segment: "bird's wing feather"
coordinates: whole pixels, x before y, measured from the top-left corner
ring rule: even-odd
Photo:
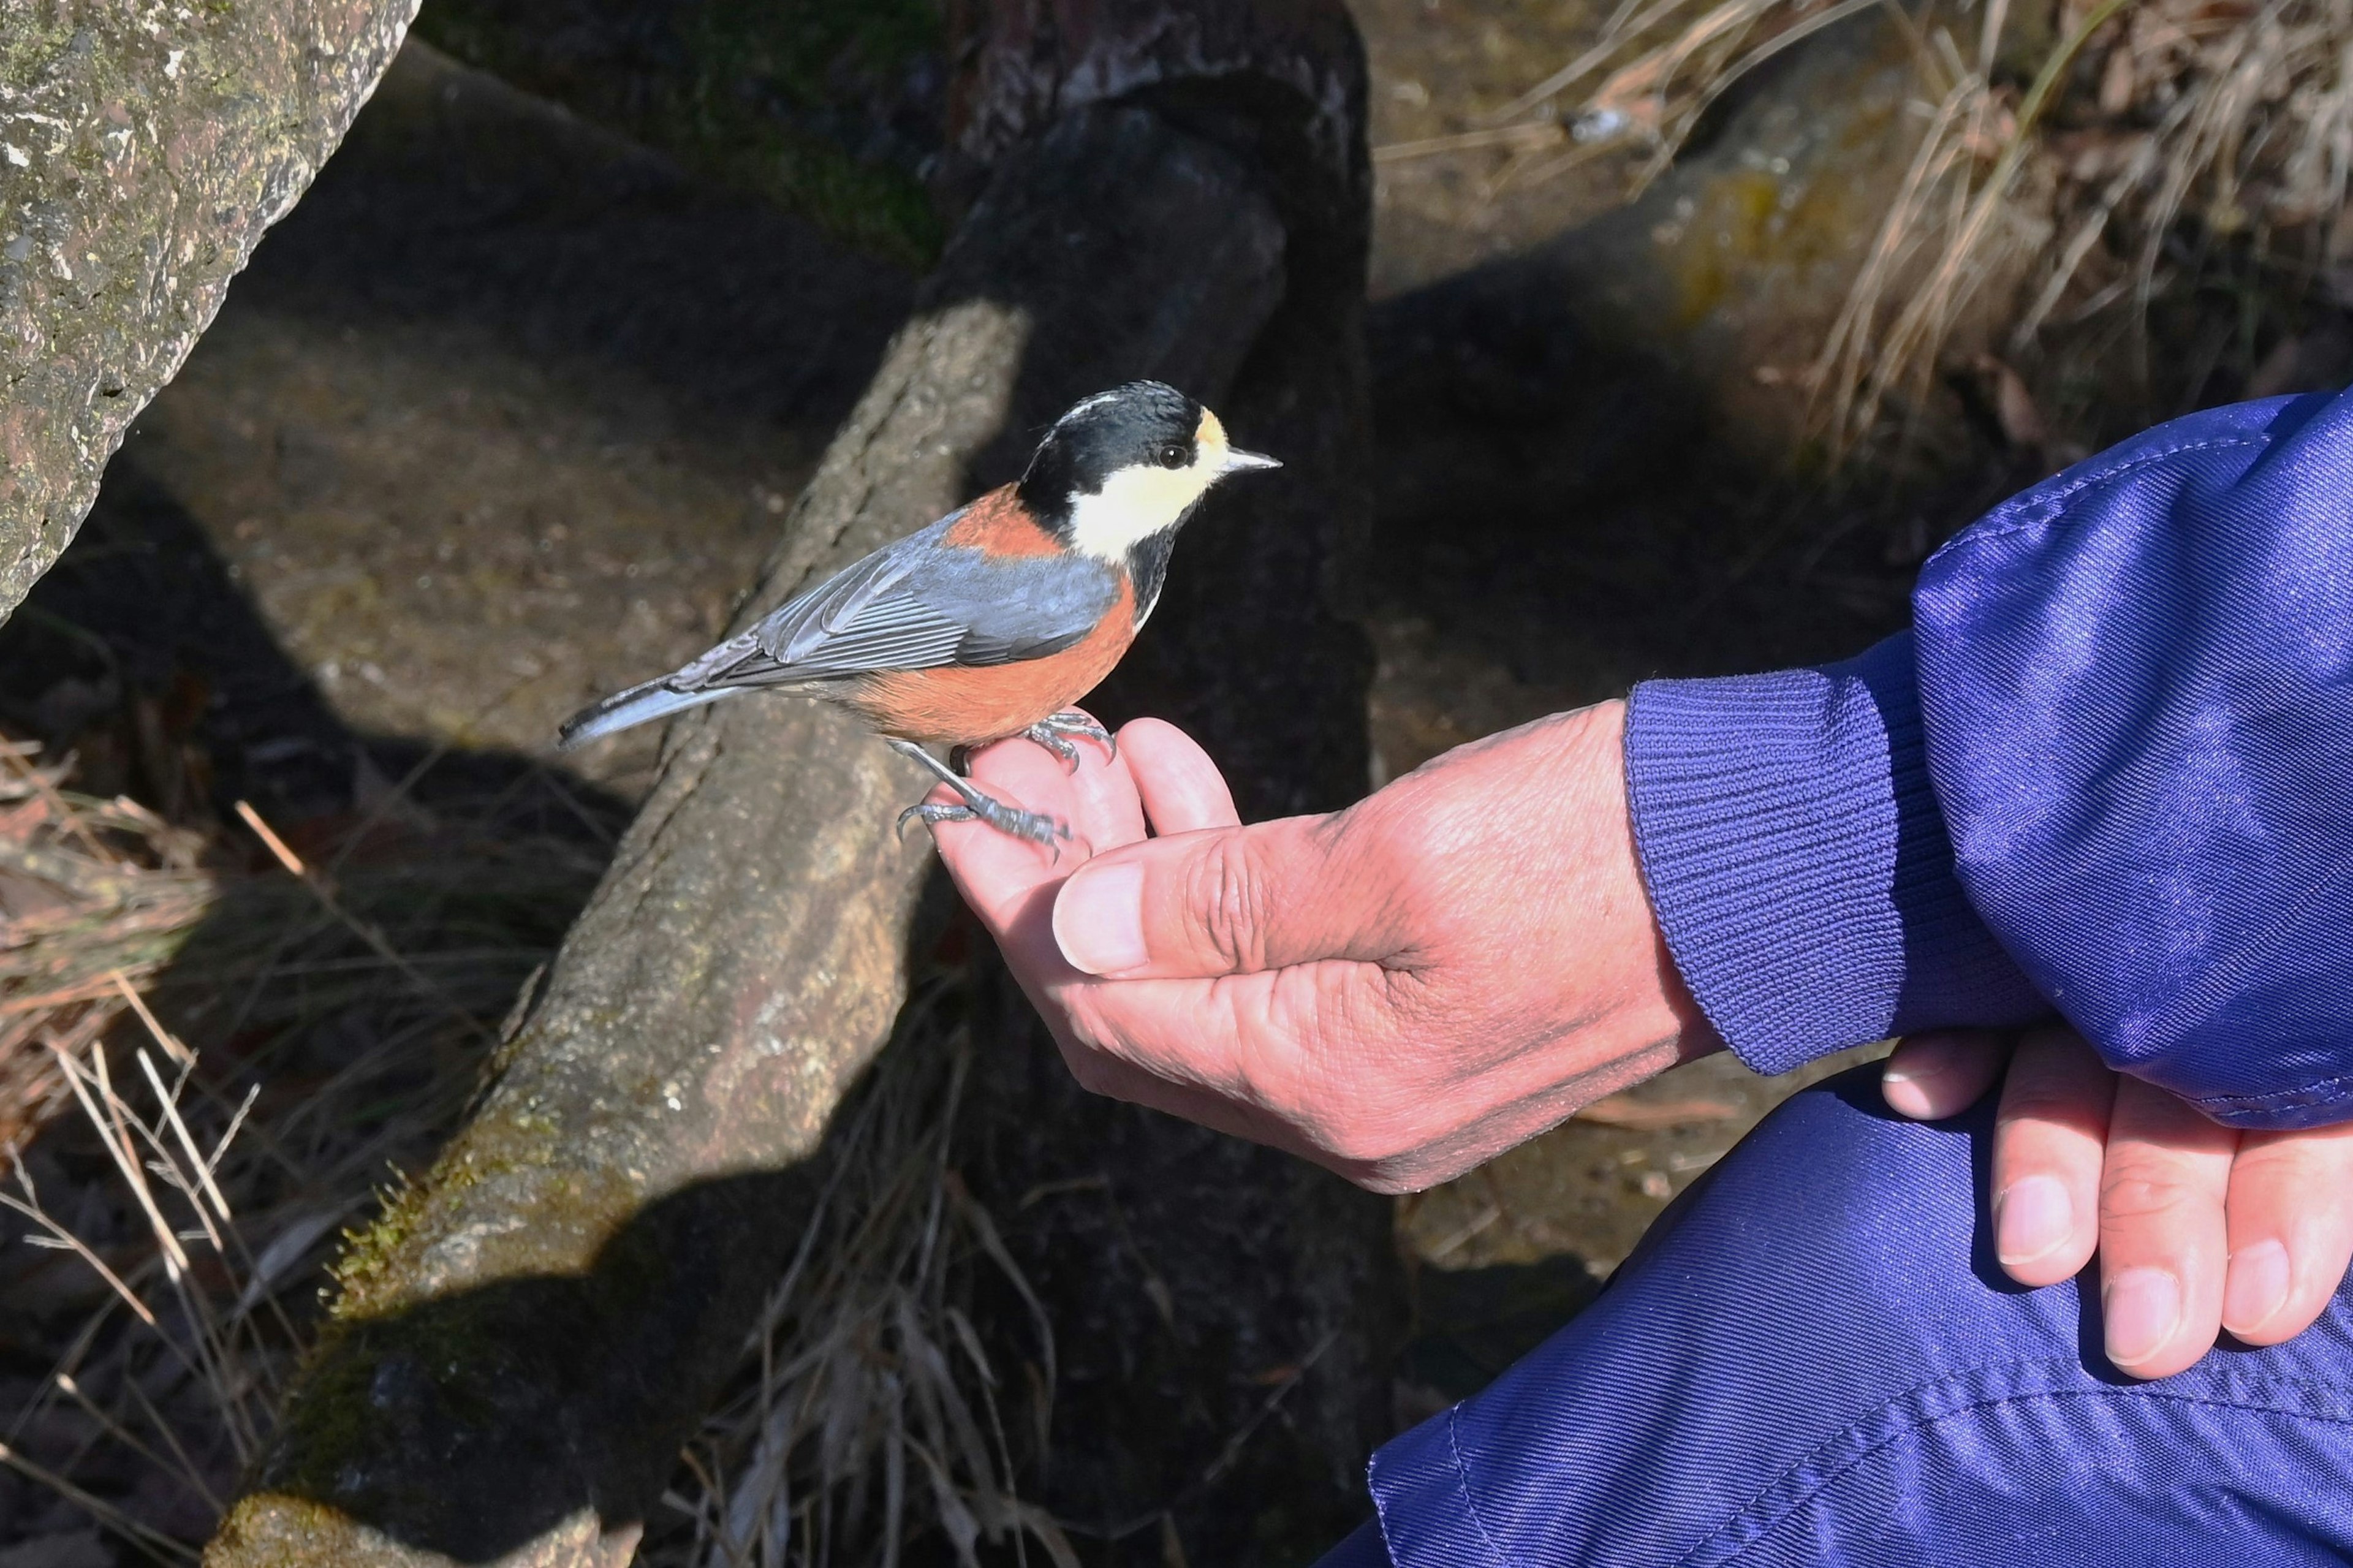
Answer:
[[[996,556],[939,542],[955,515],[861,560],[679,671],[668,683],[676,689],[793,684],[885,670],[1003,664],[1040,658],[1068,647],[1091,633],[1119,596],[1117,575],[1103,563],[1079,556]]]

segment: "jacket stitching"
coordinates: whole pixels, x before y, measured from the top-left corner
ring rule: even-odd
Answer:
[[[2018,512],[1997,524],[1990,518],[1957,537],[1947,548],[1964,552],[1975,544],[2004,539],[2053,521],[2068,501],[2088,489],[2132,475],[2165,459],[2186,453],[2269,447],[2277,439],[2267,431],[2184,443],[2139,455],[2111,468],[2083,477],[2053,493],[2020,507]],[[2195,1106],[2257,1111],[2295,1104],[2327,1092],[2330,1098],[2340,1098],[2343,1085],[2353,1081],[2351,1073],[2281,1089],[2249,1095],[2218,1095],[2190,1098]]]
[[[1852,1456],[1767,1517],[1756,1519],[1757,1534],[1715,1561],[1729,1563],[1746,1554],[1778,1526],[1855,1468],[1897,1443],[1946,1422],[1983,1410],[2036,1400],[2130,1398],[2161,1400],[2228,1410],[2275,1415],[2353,1427],[2353,1415],[2331,1415],[2306,1410],[2283,1410],[2247,1400],[2138,1386],[2126,1389],[2045,1389],[1989,1395],[1929,1415],[1917,1415]],[[1752,1521],[1752,1513],[1776,1490],[1871,1422],[1949,1380],[1931,1380],[1889,1398],[1825,1438],[1757,1489],[1721,1523],[1675,1559],[1674,1568],[1685,1568],[1736,1526]],[[2340,1384],[2305,1379],[2267,1379],[2255,1382],[2254,1388],[2318,1390],[2342,1396],[2353,1391]],[[2046,1360],[2006,1363],[1977,1369],[1977,1373],[2076,1367],[2075,1361]]]
[[[2353,1074],[2340,1074],[2314,1080],[2302,1086],[2254,1094],[2220,1094],[2192,1098],[2189,1102],[2195,1105],[2258,1110],[2287,1107],[2322,1094],[2328,1100],[2342,1099],[2347,1085],[2353,1084]]]
[[[1447,1431],[1450,1457],[1455,1468],[1466,1511],[1492,1559],[1499,1563],[1514,1563],[1518,1560],[1506,1551],[1487,1525],[1479,1509],[1468,1466],[1460,1446],[1460,1405],[1449,1414]]]
[[[1995,524],[1991,515],[1956,537],[1949,548],[1964,548],[1975,542],[2002,538],[2048,521],[2064,503],[2085,489],[2130,475],[2171,457],[2188,453],[2272,445],[2275,437],[2263,432],[2192,442],[2142,454],[2112,468],[2075,479],[2059,490],[2020,508],[2019,513]]]

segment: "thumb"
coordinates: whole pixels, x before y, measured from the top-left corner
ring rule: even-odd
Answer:
[[[1052,928],[1064,960],[1085,973],[1119,978],[1205,977],[1264,971],[1329,958],[1379,960],[1389,955],[1386,911],[1392,906],[1332,816],[1307,816],[1168,836],[1119,848],[1092,860],[1065,881],[1055,899]]]

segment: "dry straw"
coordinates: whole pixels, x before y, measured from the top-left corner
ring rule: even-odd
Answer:
[[[1383,162],[1500,147],[1508,153],[1493,191],[1613,153],[1629,160],[1630,195],[1662,174],[1725,89],[1806,37],[1871,10],[1883,14],[1909,37],[1917,69],[1919,138],[1902,182],[1810,368],[1811,430],[1833,462],[1913,434],[1940,374],[1969,365],[2016,377],[2015,365],[2045,386],[2106,377],[2109,399],[2163,413],[2202,394],[2212,354],[2153,375],[2144,348],[2152,307],[2230,289],[2242,340],[2264,306],[2289,321],[2317,282],[2344,297],[2342,217],[2353,161],[2353,0],[2062,0],[2055,16],[2000,0],[1905,5],[1887,0],[1623,0],[1590,47],[1472,131],[1377,150]]]
[[[246,1466],[268,1443],[280,1397],[311,1336],[338,1233],[366,1222],[381,1187],[422,1166],[461,1110],[494,1026],[533,969],[546,961],[601,871],[601,852],[575,839],[504,836],[408,807],[404,786],[342,834],[298,847],[248,805],[240,830],[176,827],[132,802],[80,796],[29,744],[0,751],[0,1205],[17,1225],[0,1257],[0,1297],[88,1302],[50,1321],[55,1365],[0,1406],[0,1463],[153,1562],[191,1563]],[[767,1568],[847,1562],[896,1564],[917,1539],[944,1540],[965,1563],[987,1545],[1057,1568],[1076,1563],[1062,1530],[1016,1485],[1048,1440],[1056,1365],[1046,1310],[948,1159],[970,1053],[954,1015],[960,977],[930,980],[833,1141],[821,1200],[790,1267],[776,1284],[724,1399],[689,1443],[641,1556],[656,1568]],[[977,1321],[970,1296],[985,1277],[1025,1308],[1011,1330]]]

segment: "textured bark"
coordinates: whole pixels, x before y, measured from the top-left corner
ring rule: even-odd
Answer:
[[[417,0],[242,0],[235,5],[153,6],[116,0],[9,0],[0,28],[0,619],[6,616],[71,539],[94,500],[100,475],[132,417],[174,374],[266,229],[300,197],[396,53]]]
[[[883,1043],[904,992],[909,930],[931,859],[920,836],[902,846],[891,826],[924,781],[847,719],[810,703],[755,700],[700,710],[676,725],[657,785],[464,1131],[344,1263],[343,1299],[269,1457],[206,1556],[211,1565],[617,1563],[797,1235],[807,1162],[849,1085]],[[1138,374],[1162,376],[1231,410],[1240,434],[1280,426],[1301,438],[1290,491],[1212,498],[1142,655],[1140,679],[1236,665],[1257,673],[1209,686],[1220,703],[1288,692],[1259,722],[1239,781],[1252,802],[1326,800],[1361,783],[1364,653],[1332,614],[1332,571],[1363,516],[1350,443],[1363,439],[1363,374],[1356,342],[1365,213],[1360,128],[1335,158],[1300,133],[1324,111],[1271,77],[1119,105],[1071,106],[1009,149],[795,512],[747,616],[1013,472],[1039,426],[1077,396]],[[1361,67],[1336,5],[1348,113],[1361,126]],[[1230,633],[1234,645],[1178,658],[1149,649]],[[1359,1232],[1378,1210],[1349,1198]],[[1324,370],[1294,376],[1308,351]]]

